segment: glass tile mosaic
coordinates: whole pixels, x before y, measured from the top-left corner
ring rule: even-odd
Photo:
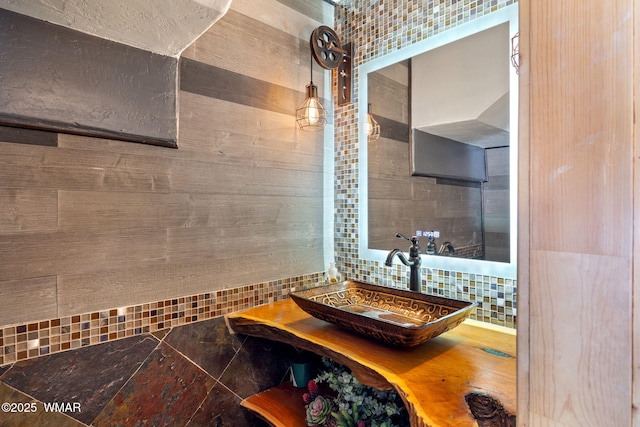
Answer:
[[[152,333],[164,329],[213,318],[262,304],[278,301],[286,298],[289,292],[296,289],[306,289],[323,283],[323,272],[313,274],[249,285],[232,289],[225,289],[194,295],[89,313],[16,325],[10,325],[0,328],[0,366],[18,361],[147,333]]]
[[[517,2],[512,0],[350,0],[335,7],[335,29],[344,44],[351,42],[355,47],[353,60],[354,76],[352,104],[335,107],[334,145],[335,149],[334,181],[335,199],[335,256],[337,265],[348,278],[392,286],[399,281],[403,284],[408,276],[408,267],[387,268],[377,262],[359,258],[359,207],[358,186],[359,179],[358,160],[358,66],[396,50],[404,48],[459,25],[496,11]],[[423,291],[431,294],[482,302],[472,318],[494,324],[516,328],[516,280],[451,271],[429,270],[426,265],[422,268]],[[334,93],[337,93],[337,83],[334,78]]]

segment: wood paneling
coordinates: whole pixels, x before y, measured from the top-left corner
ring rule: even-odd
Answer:
[[[85,273],[101,271],[108,275],[111,270],[130,268],[141,265],[157,264],[164,261],[166,254],[166,230],[142,229],[124,230],[87,232],[85,231],[0,234],[0,276],[3,280],[76,273]]]
[[[531,363],[531,411],[553,420],[562,425],[602,425],[621,426],[630,425],[631,347],[631,325],[628,320],[631,309],[630,267],[628,258],[533,250],[531,254],[531,284],[531,297],[530,332],[533,340],[530,351]],[[613,271],[617,272],[614,280]]]
[[[575,252],[606,255],[628,256],[631,252],[632,200],[632,160],[633,78],[631,61],[633,25],[631,19],[632,3],[628,1],[614,3],[590,1],[588,7],[582,2],[571,1],[559,3],[531,5],[532,20],[537,26],[532,35],[531,59],[531,103],[539,108],[532,109],[531,141],[538,148],[531,152],[531,168],[536,177],[531,182],[532,193],[531,216],[545,219],[545,225],[532,234],[532,247],[542,250]]]
[[[200,258],[206,259],[211,258],[226,262],[238,257],[238,254],[252,253],[277,253],[288,252],[316,246],[316,242],[321,241],[322,235],[310,221],[309,223],[289,223],[278,226],[265,227],[261,224],[248,226],[235,226],[235,233],[231,235],[223,228],[186,228],[170,229],[168,233],[169,249],[169,257],[171,261],[187,261]],[[235,263],[234,268],[243,268],[244,263],[239,265]]]
[[[0,325],[31,321],[37,319],[52,319],[58,317],[57,296],[56,289],[57,283],[55,275],[46,277],[41,277],[13,280],[4,280],[0,281]]]
[[[517,321],[518,325],[517,340],[518,359],[517,368],[517,419],[521,427],[531,426],[529,399],[531,394],[530,387],[530,334],[529,330],[530,324],[529,318],[530,312],[529,295],[530,283],[529,274],[530,264],[529,260],[530,250],[530,206],[529,202],[530,190],[530,117],[530,53],[530,0],[519,0],[519,25],[520,33],[519,38],[520,56],[516,58],[519,64],[518,107],[518,192],[517,207],[518,211],[517,232]]]
[[[303,220],[308,223],[317,225],[322,213],[321,200],[313,197],[273,197],[261,195],[193,194],[122,193],[118,192],[99,193],[91,192],[74,192],[60,191],[60,229],[65,230],[90,231],[129,229],[160,228],[183,228],[206,227],[220,229],[251,225],[255,225],[271,229],[279,224],[286,224]],[[159,211],[158,206],[164,207]]]
[[[308,32],[293,33],[290,28],[280,28],[244,12],[255,3],[243,0],[232,3],[234,9],[189,48],[189,71],[182,76],[198,94],[180,91],[179,150],[66,134],[53,134],[58,144],[44,144],[34,132],[21,135],[22,141],[0,135],[0,307],[0,325],[96,311],[315,273],[324,269],[324,236],[327,231],[323,222],[324,134],[299,132],[295,122],[295,106],[304,99],[303,89],[309,73]],[[321,24],[282,4],[269,2],[281,14],[276,19],[307,23],[311,30]],[[206,65],[194,62],[221,48],[230,55]],[[18,291],[34,289],[27,304]],[[252,101],[246,93],[258,91]],[[27,286],[32,280],[41,287]]]
[[[196,61],[183,58],[180,62],[180,90],[192,93],[258,108],[287,114],[295,110],[299,103],[300,91],[270,84],[259,79],[250,77]]]
[[[57,146],[58,133],[53,132],[42,131],[30,129],[26,129],[4,126],[0,126],[0,141],[24,144],[51,146]]]
[[[31,188],[71,190],[150,192],[155,191],[165,192],[169,190],[169,179],[165,173],[157,172],[154,165],[145,169],[132,167],[141,157],[127,159],[128,156],[89,150],[68,150],[52,147],[33,146],[5,143],[0,143],[1,154],[0,159],[0,185],[5,188]]]
[[[61,230],[89,231],[150,228],[161,230],[170,227],[190,226],[192,222],[188,219],[193,215],[198,216],[197,201],[193,200],[189,194],[136,193],[120,192],[66,191],[60,191],[59,226]]]
[[[318,253],[322,251],[322,240],[316,240],[311,248],[301,245],[286,251],[274,251],[264,252],[252,251],[251,241],[245,241],[244,251],[213,251],[151,267],[133,267],[103,272],[63,275],[58,277],[58,304],[59,316],[67,316],[81,312],[101,310],[107,307],[118,307],[123,305],[123,295],[126,295],[126,305],[136,304],[201,293],[222,289],[234,288],[237,283],[257,283],[282,278],[285,271],[288,276],[293,277],[318,269]],[[226,301],[219,301],[224,305]]]
[[[184,126],[181,131],[181,143],[184,150],[178,158],[191,160],[196,159],[209,161],[218,164],[263,166],[279,162],[278,167],[291,169],[321,171],[323,148],[317,133],[299,131],[292,126],[295,122],[294,116],[253,108],[189,93],[183,91],[181,98],[184,114],[180,119]],[[211,122],[212,115],[225,112],[233,116],[236,120],[227,122]],[[207,156],[194,156],[193,152],[210,154]]]
[[[238,2],[232,6],[223,19],[219,21],[195,43],[195,60],[252,78],[265,81],[280,86],[302,91],[309,82],[311,62],[309,46],[310,34],[320,23],[287,10],[281,5],[269,0]],[[314,81],[319,87],[319,94],[323,93],[323,78],[325,71],[315,64],[313,71]],[[247,46],[251,46],[250,55]]]
[[[521,4],[521,83],[525,104],[521,106],[521,161],[526,161],[521,174],[520,209],[524,208],[526,224],[520,227],[520,244],[518,301],[519,311],[519,401],[518,422],[526,426],[573,425],[632,426],[632,390],[638,388],[632,357],[632,337],[636,335],[632,300],[638,280],[631,267],[637,263],[633,245],[639,187],[633,180],[634,141],[637,149],[637,127],[634,116],[634,65],[638,66],[638,45],[634,43],[638,2],[629,1],[609,2],[598,1],[534,2],[524,0]]]
[[[632,280],[633,304],[632,343],[633,347],[632,370],[633,381],[632,390],[632,419],[634,427],[640,425],[640,300],[640,225],[638,224],[640,216],[640,127],[636,119],[634,126],[633,150],[634,168],[634,179],[633,183],[634,195],[633,259],[633,276]],[[640,82],[640,33],[635,30],[633,55],[634,61],[634,82]],[[634,112],[640,111],[640,85],[634,84]],[[636,29],[640,21],[640,3],[635,0],[633,19]]]
[[[51,190],[0,188],[0,233],[48,231],[52,231],[57,229],[57,214],[58,204],[57,191]]]

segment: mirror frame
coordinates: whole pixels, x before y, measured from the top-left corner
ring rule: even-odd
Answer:
[[[496,276],[502,278],[517,279],[517,236],[518,140],[518,76],[515,69],[512,65],[509,72],[510,100],[510,134],[509,138],[510,148],[509,158],[510,230],[510,263],[421,254],[423,268],[438,269]],[[396,63],[508,21],[510,39],[514,37],[519,30],[518,19],[518,4],[516,3],[438,34],[358,66],[358,120],[361,125],[366,121],[368,101],[368,74]],[[363,128],[360,124],[358,133],[359,147],[358,165],[359,169],[359,255],[361,259],[383,263],[386,259],[388,251],[369,248],[368,233],[369,216],[368,207],[368,140]],[[399,240],[398,245],[402,248],[403,242]],[[399,263],[396,256],[394,263]]]

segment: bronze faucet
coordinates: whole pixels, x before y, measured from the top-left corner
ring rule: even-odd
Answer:
[[[448,255],[455,255],[455,249],[451,242],[447,241],[443,243],[438,251],[438,254],[444,254],[445,250],[447,251]]]
[[[411,291],[421,292],[421,278],[420,269],[421,263],[420,252],[420,248],[418,244],[418,237],[414,236],[412,238],[408,238],[399,233],[395,237],[409,240],[412,244],[409,249],[409,258],[407,259],[403,252],[399,249],[394,249],[390,251],[384,264],[389,267],[392,266],[393,257],[397,255],[401,262],[410,268],[409,287]]]

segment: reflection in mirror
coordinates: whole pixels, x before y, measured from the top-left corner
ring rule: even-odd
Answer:
[[[517,31],[517,4],[368,63],[360,66],[360,112],[365,104],[380,124],[380,138],[362,145],[365,135],[361,135],[360,168],[367,179],[360,186],[364,212],[360,238],[362,255],[368,259],[380,259],[380,253],[399,246],[395,233],[414,235],[418,231],[437,231],[436,246],[442,254],[425,258],[424,265],[467,271],[487,271],[507,277],[515,277],[515,241],[517,130],[517,77],[510,63],[510,39]],[[421,244],[424,249],[428,240],[423,238]]]

